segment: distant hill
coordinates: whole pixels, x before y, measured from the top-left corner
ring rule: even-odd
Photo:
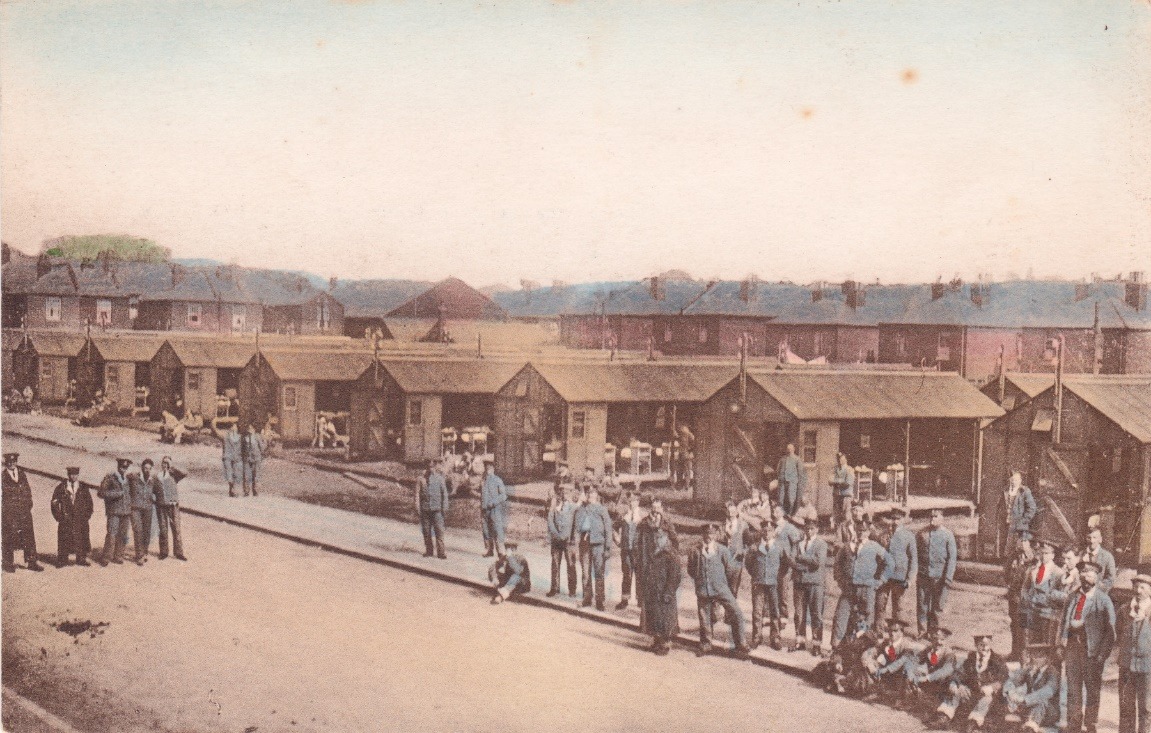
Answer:
[[[515,289],[503,283],[497,283],[495,284],[491,284],[483,287],[477,288],[479,292],[489,296],[489,297],[500,293],[512,292]]]
[[[46,241],[43,246],[44,253],[51,256],[74,260],[94,260],[97,256],[107,252],[113,254],[115,258],[123,261],[146,262],[167,262],[171,254],[169,250],[146,238],[138,238],[125,235],[69,235]]]

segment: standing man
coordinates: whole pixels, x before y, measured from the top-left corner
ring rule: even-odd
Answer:
[[[89,521],[94,511],[90,489],[79,481],[79,467],[72,466],[66,468],[67,478],[56,486],[51,499],[51,509],[53,517],[58,523],[58,543],[57,566],[62,567],[70,563],[70,555],[74,554],[76,565],[89,566],[88,557],[91,551]]]
[[[892,563],[877,596],[877,612],[881,617],[887,614],[887,609],[890,601],[891,617],[903,619],[903,597],[918,572],[918,556],[916,536],[903,525],[908,516],[907,510],[896,506],[887,515],[891,533],[886,546],[892,558]]]
[[[1006,592],[1012,640],[1009,661],[1020,661],[1027,642],[1026,635],[1026,622],[1023,595],[1028,575],[1037,561],[1029,539],[1023,539],[1016,544],[1015,553],[1005,570],[1005,576],[1007,588]],[[1078,589],[1078,581],[1071,590]],[[1073,565],[1079,561],[1077,557]]]
[[[166,456],[162,458],[159,474],[154,477],[152,484],[159,528],[159,559],[165,559],[168,555],[168,538],[170,529],[172,537],[172,545],[175,559],[186,561],[183,548],[180,522],[179,501],[177,485],[185,474],[172,466],[172,459]]]
[[[834,507],[833,525],[838,526],[848,519],[849,507],[853,500],[855,485],[855,473],[848,463],[847,455],[841,452],[837,456],[837,463],[828,482],[833,489]]]
[[[786,554],[790,557],[795,554],[795,549],[803,538],[803,532],[785,516],[783,508],[777,504],[773,509],[773,517],[776,533],[784,543]],[[785,628],[794,604],[793,594],[794,590],[793,578],[790,563],[785,563],[781,568],[781,575],[779,587],[781,619],[781,626]]]
[[[1050,541],[1038,542],[1040,553],[1039,562],[1026,572],[1021,599],[1021,608],[1028,646],[1034,644],[1053,644],[1056,640],[1060,619],[1065,608],[1067,599],[1056,594],[1061,582],[1062,571],[1055,561],[1056,549]]]
[[[647,574],[652,565],[657,549],[656,536],[661,532],[667,534],[671,553],[678,553],[678,534],[673,524],[665,514],[661,500],[652,498],[649,514],[639,523],[638,535],[637,562],[635,568],[637,591],[637,597],[641,598],[641,608],[652,595],[652,590],[647,587]],[[641,610],[641,627],[646,624],[646,611]]]
[[[117,470],[105,476],[97,493],[105,502],[105,510],[107,526],[107,532],[100,563],[105,568],[109,562],[122,565],[124,547],[122,527],[131,520],[131,497],[130,482],[126,472],[133,461],[129,459],[117,458]]]
[[[1104,666],[1116,642],[1116,613],[1110,597],[1096,586],[1101,567],[1092,561],[1083,561],[1079,563],[1080,590],[1071,597],[1064,612],[1059,643],[1063,647],[1067,685],[1067,733],[1095,733],[1099,714],[1100,696]]]
[[[892,562],[890,556],[882,545],[872,539],[872,526],[865,523],[859,527],[859,537],[855,545],[847,548],[850,554],[850,575],[843,578],[850,583],[844,593],[849,599],[850,605],[851,629],[868,629],[876,624],[876,592]],[[849,619],[836,619],[838,627],[842,627],[845,634]],[[837,637],[842,637],[837,628]]]
[[[546,597],[553,597],[559,594],[561,560],[566,564],[568,595],[575,596],[577,584],[575,565],[575,551],[573,545],[573,530],[576,505],[566,499],[566,486],[558,482],[555,487],[553,500],[549,508],[547,520],[551,554],[551,587]]]
[[[668,533],[658,529],[654,535],[655,551],[647,571],[646,597],[642,600],[643,612],[641,616],[641,631],[652,634],[653,638],[652,651],[657,655],[667,655],[670,650],[669,639],[679,633],[679,611],[677,595],[682,578],[680,564]]]
[[[957,543],[951,530],[943,526],[943,509],[931,509],[930,524],[919,533],[918,540],[919,573],[917,579],[918,613],[918,629],[921,634],[938,626],[946,604],[947,592],[953,582],[957,560]]]
[[[248,496],[249,485],[252,497],[258,495],[257,488],[257,481],[262,465],[263,455],[266,448],[266,441],[263,435],[256,430],[254,424],[249,424],[246,431],[241,440],[241,454],[243,465],[243,486],[244,496]]]
[[[432,557],[434,553],[439,559],[446,559],[444,540],[445,528],[445,517],[449,507],[449,499],[447,485],[440,462],[433,460],[429,464],[430,473],[426,480],[417,483],[417,506],[425,548],[424,557]]]
[[[224,479],[228,486],[228,493],[230,497],[235,497],[235,482],[243,482],[243,461],[241,443],[241,437],[238,431],[236,423],[232,423],[224,435],[222,441],[222,464]]]
[[[825,541],[818,536],[819,527],[817,522],[810,521],[803,524],[804,536],[794,553],[795,612],[796,634],[792,651],[803,648],[809,624],[811,631],[811,655],[819,657],[822,651],[824,602],[825,596],[825,571],[828,554],[828,547]]]
[[[135,554],[134,561],[138,565],[142,565],[146,562],[151,533],[153,506],[152,470],[154,463],[152,459],[146,457],[141,464],[141,473],[129,474],[130,516]]]
[[[32,516],[33,501],[30,487],[25,471],[18,466],[19,453],[11,452],[3,454],[4,470],[2,480],[2,492],[0,510],[0,521],[2,521],[3,572],[15,572],[14,553],[16,549],[22,550],[24,558],[29,570],[40,572],[44,569],[38,562],[38,558]]]
[[[1151,729],[1151,575],[1139,574],[1133,580],[1134,596],[1130,605],[1123,608],[1118,615],[1119,719],[1119,733],[1149,733]]]
[[[481,487],[481,518],[485,550],[484,557],[490,557],[494,553],[502,556],[505,552],[506,507],[508,496],[506,487],[502,479],[495,474],[492,459],[484,459],[484,474]]]
[[[838,542],[842,545],[853,543],[858,539],[858,531],[860,526],[868,521],[868,516],[864,509],[863,504],[859,502],[852,502],[847,519],[838,525],[836,532]]]
[[[728,585],[727,578],[734,562],[728,549],[716,541],[720,529],[713,522],[704,526],[702,544],[693,550],[688,560],[688,572],[694,582],[696,589],[700,644],[697,656],[704,656],[715,650],[712,642],[715,604],[723,605],[726,617],[731,627],[737,656],[746,657],[749,652],[744,639],[745,624],[743,614]]]
[[[1023,539],[1032,539],[1031,524],[1038,510],[1037,505],[1030,489],[1023,484],[1021,471],[1013,470],[1010,477],[1009,485],[1003,495],[1003,505],[1006,528],[1006,542],[1005,555],[1009,557],[1013,556],[1016,544]]]
[[[586,502],[576,510],[574,520],[574,530],[578,539],[580,566],[583,583],[583,592],[582,607],[592,606],[593,598],[593,582],[595,607],[600,611],[605,610],[605,581],[606,563],[611,551],[612,523],[608,510],[599,501],[598,489],[593,485],[586,492]]]
[[[531,588],[530,570],[527,560],[515,551],[519,547],[515,541],[506,542],[506,546],[489,570],[489,580],[493,588],[494,594],[491,602],[494,606],[500,604],[514,594],[521,594],[529,592]]]
[[[1099,574],[1097,586],[1101,591],[1110,595],[1117,573],[1116,561],[1113,554],[1102,546],[1102,532],[1097,526],[1089,530],[1087,537],[1087,546],[1082,559],[1096,563],[1101,569]]]
[[[779,482],[778,504],[782,506],[786,514],[790,515],[794,513],[803,492],[805,477],[805,466],[796,452],[795,444],[788,443],[787,452],[780,460],[777,467],[777,478]]]
[[[620,550],[622,575],[621,598],[615,610],[622,610],[627,608],[632,589],[634,575],[637,605],[643,606],[643,595],[639,587],[639,578],[635,573],[639,558],[639,528],[644,516],[640,506],[639,494],[631,493],[628,497],[628,509],[618,520],[618,543]],[[574,590],[574,579],[569,568],[569,576]]]
[[[748,525],[739,517],[738,507],[734,501],[729,500],[726,505],[728,517],[721,528],[718,541],[727,547],[735,563],[735,568],[728,577],[728,583],[734,597],[738,597],[739,588],[741,584]]]
[[[774,528],[768,523],[758,534],[758,541],[747,550],[746,561],[752,592],[752,623],[750,649],[756,649],[760,644],[765,612],[770,626],[770,646],[777,650],[783,649],[780,636],[781,624],[780,598],[778,585],[781,580],[781,570],[788,562],[785,541],[778,537]]]

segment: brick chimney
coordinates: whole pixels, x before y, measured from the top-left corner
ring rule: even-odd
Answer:
[[[845,296],[845,301],[847,306],[854,310],[862,307],[865,303],[866,291],[862,284],[858,282],[849,280],[844,282],[841,287],[842,292]]]
[[[818,281],[813,286],[811,292],[811,299],[813,303],[822,301],[824,294],[823,290],[825,285],[822,281]]]
[[[1075,294],[1074,299],[1077,303],[1087,299],[1091,294],[1091,284],[1086,282],[1075,282]]]
[[[186,277],[186,275],[184,267],[175,263],[171,263],[171,279],[173,288],[178,287]]]
[[[330,277],[328,285],[329,291],[334,291],[339,283],[337,276]]]
[[[940,281],[931,284],[931,300],[935,301],[943,297],[946,291],[946,286]]]
[[[49,273],[53,267],[47,254],[42,253],[37,257],[36,266],[36,275],[38,279]]]
[[[742,302],[749,303],[756,299],[758,288],[758,277],[755,275],[749,275],[740,283],[740,292],[739,297]]]
[[[1148,284],[1142,271],[1131,272],[1129,278],[1125,284],[1125,296],[1124,300],[1127,305],[1132,308],[1139,311],[1147,309],[1148,293]]]

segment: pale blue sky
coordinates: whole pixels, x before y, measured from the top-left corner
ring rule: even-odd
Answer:
[[[180,255],[304,269],[347,277],[462,277],[476,283],[639,277],[674,266],[702,276],[826,279],[924,280],[960,273],[1111,274],[1151,264],[1151,11],[1148,2],[892,2],[428,3],[416,2],[107,2],[4,2],[0,37],[0,109],[4,240],[31,252],[46,238],[71,233],[122,232],[155,238]]]

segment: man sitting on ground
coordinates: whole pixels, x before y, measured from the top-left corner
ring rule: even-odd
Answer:
[[[489,570],[489,580],[493,586],[494,594],[491,603],[496,606],[515,594],[529,593],[531,587],[530,570],[526,559],[517,553],[518,545],[514,540],[505,542],[506,553],[498,557]]]

